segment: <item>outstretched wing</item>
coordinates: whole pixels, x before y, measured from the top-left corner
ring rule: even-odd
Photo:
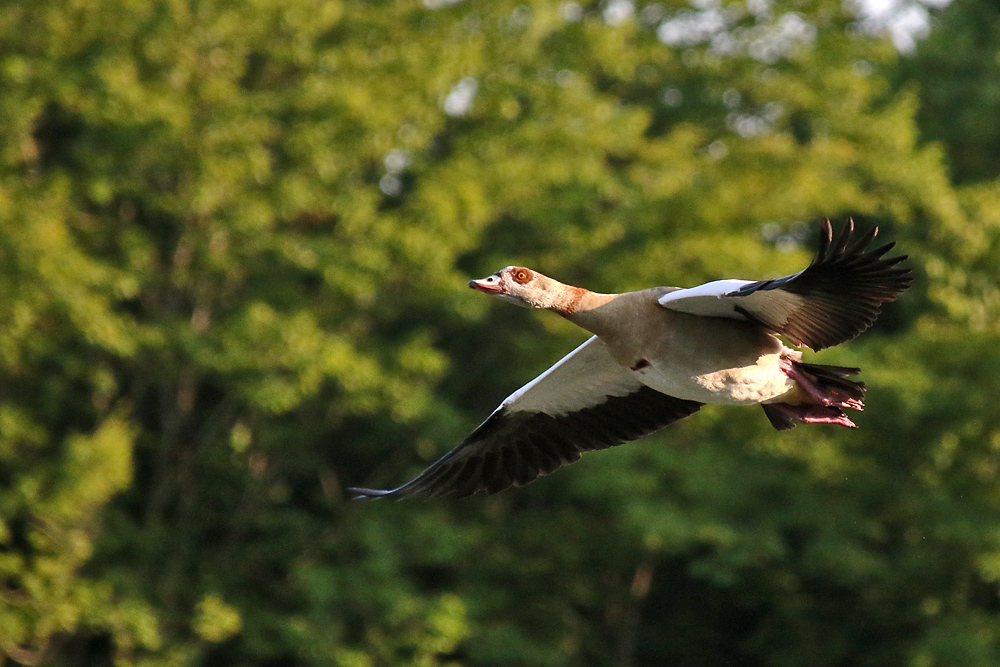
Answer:
[[[512,394],[459,446],[442,457],[414,479],[395,489],[387,490],[352,488],[356,498],[428,496],[467,496],[482,490],[491,495],[513,485],[521,486],[564,465],[578,460],[582,452],[614,446],[653,432],[698,410],[701,404],[668,396],[642,385],[613,359],[603,343],[595,335],[531,382]]]
[[[830,220],[824,220],[817,254],[807,268],[793,275],[764,281],[720,280],[692,288],[673,291],[658,298],[660,305],[673,310],[697,315],[748,320],[787,337],[793,344],[807,346],[818,350],[851,340],[873,324],[884,303],[894,301],[910,284],[910,268],[897,266],[907,256],[883,257],[895,244],[891,243],[872,249],[867,249],[879,231],[877,227],[862,235],[855,235],[853,221],[849,220],[835,240]]]

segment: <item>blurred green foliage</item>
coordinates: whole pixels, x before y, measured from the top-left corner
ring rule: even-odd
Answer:
[[[918,83],[921,104],[917,120],[926,139],[942,142],[947,152],[947,162],[955,182],[961,184],[994,179],[1000,176],[1000,166],[996,158],[1000,153],[1000,128],[993,120],[1000,111],[1000,7],[995,3],[955,0],[954,4],[935,17],[933,33],[920,45],[919,52],[899,65],[894,76],[896,81]]]
[[[950,94],[940,72],[998,49],[973,2],[958,2],[936,19],[942,26],[903,64],[886,39],[862,35],[841,0],[749,2],[341,2],[322,0],[22,0],[0,11],[0,610],[0,665],[640,666],[664,665],[992,667],[1000,662],[1000,410],[1000,289],[1000,194],[994,137],[975,114],[995,101],[995,67],[987,63],[960,81],[970,96]],[[349,503],[345,485],[394,485],[454,445],[507,394],[580,342],[585,335],[559,318],[512,308],[464,289],[465,281],[515,262],[600,291],[781,275],[807,262],[818,218],[851,216],[899,241],[917,275],[915,287],[861,340],[816,358],[863,367],[872,391],[858,432],[813,426],[776,434],[757,410],[710,408],[657,436],[586,459],[525,489],[457,502]]]

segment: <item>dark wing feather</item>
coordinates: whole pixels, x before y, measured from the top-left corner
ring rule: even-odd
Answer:
[[[878,231],[877,227],[862,235],[854,236],[854,223],[850,219],[835,239],[830,221],[824,220],[817,254],[806,269],[791,276],[752,283],[733,292],[730,296],[745,297],[757,292],[776,290],[801,297],[805,302],[803,306],[793,310],[784,321],[772,322],[757,317],[761,324],[787,336],[797,342],[818,350],[851,340],[873,324],[880,312],[882,304],[895,300],[911,283],[910,268],[898,266],[907,256],[884,257],[896,244],[890,243],[868,250]]]
[[[898,266],[907,256],[884,257],[895,243],[868,249],[878,232],[877,227],[862,235],[855,235],[853,221],[849,221],[835,238],[830,221],[824,219],[817,253],[807,269],[789,276],[756,282],[725,280],[663,295],[658,301],[664,307],[697,315],[743,319],[755,322],[765,328],[785,336],[797,345],[805,345],[818,350],[851,340],[872,325],[880,312],[882,304],[893,301],[910,285],[910,268]]]
[[[410,482],[391,490],[351,488],[358,498],[429,496],[467,496],[480,491],[493,494],[512,486],[521,486],[579,459],[583,452],[611,447],[656,431],[697,411],[701,403],[674,398],[644,386],[627,395],[608,397],[603,403],[560,416],[554,416],[541,412],[524,412],[501,407],[473,432],[462,444],[442,457]]]

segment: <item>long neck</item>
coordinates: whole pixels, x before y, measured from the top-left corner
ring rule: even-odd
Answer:
[[[598,293],[577,287],[569,287],[560,299],[547,308],[573,321],[591,311],[613,300],[618,295]]]
[[[586,289],[565,284],[549,279],[553,283],[549,289],[545,290],[544,298],[539,300],[538,307],[554,311],[586,329],[591,330],[585,323],[591,318],[588,314],[617,297],[619,295],[597,293]]]

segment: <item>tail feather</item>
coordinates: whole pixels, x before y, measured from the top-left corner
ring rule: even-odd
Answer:
[[[846,377],[859,374],[861,369],[857,368],[793,362],[793,367],[804,376],[823,394],[831,393],[830,399],[836,404],[845,397],[862,404],[866,389],[865,382],[850,380]]]
[[[786,430],[792,428],[798,423],[823,423],[855,428],[856,426],[840,408],[862,410],[866,388],[863,382],[847,379],[861,372],[859,368],[802,363],[791,359],[782,359],[782,369],[810,398],[800,403],[791,404],[779,402],[761,405],[772,426],[777,430]]]

